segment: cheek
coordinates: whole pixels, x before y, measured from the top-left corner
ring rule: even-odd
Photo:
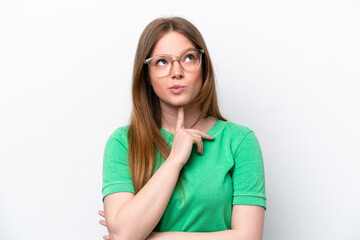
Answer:
[[[153,89],[156,95],[158,96],[162,94],[163,91],[164,93],[164,84],[162,83],[162,79],[159,79],[150,75],[149,75],[150,77],[149,82]]]
[[[149,83],[153,88],[157,86],[158,79],[155,79],[157,78],[150,73],[152,72],[148,73],[149,79]]]
[[[148,73],[148,82],[152,87],[153,85],[153,80],[151,80],[155,78],[154,77],[151,73],[152,72]]]
[[[198,71],[200,72],[196,75],[196,82],[195,84],[197,92],[199,92],[201,89],[203,85],[203,80],[202,71]]]
[[[195,86],[197,94],[199,94],[200,91],[202,87],[202,81],[198,81]]]

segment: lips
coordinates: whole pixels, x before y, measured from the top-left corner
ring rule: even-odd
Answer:
[[[180,93],[184,91],[185,87],[186,86],[180,85],[172,85],[174,86],[170,87],[170,91],[174,93]]]
[[[174,85],[169,89],[175,89],[184,88],[184,86],[182,85]]]

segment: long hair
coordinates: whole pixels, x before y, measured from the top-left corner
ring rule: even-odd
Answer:
[[[203,38],[197,28],[191,22],[179,17],[173,17],[169,18],[159,18],[152,21],[144,30],[139,40],[134,63],[132,83],[132,111],[128,134],[128,144],[129,148],[128,155],[128,161],[130,168],[130,173],[136,194],[140,190],[152,176],[156,162],[155,155],[158,150],[163,158],[167,159],[171,150],[168,144],[162,135],[160,129],[162,125],[161,118],[161,114],[160,101],[149,82],[148,66],[144,64],[144,60],[148,58],[159,38],[164,34],[171,31],[179,32],[191,40],[195,47],[204,50],[202,65],[203,75],[203,84],[199,94],[193,101],[199,104],[201,109],[201,113],[194,125],[203,118],[209,116],[213,116],[219,119],[225,120],[221,115],[219,110],[216,93],[214,72],[209,54]]]

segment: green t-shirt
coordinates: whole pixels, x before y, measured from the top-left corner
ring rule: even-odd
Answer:
[[[154,230],[160,231],[210,232],[231,229],[231,217],[232,205],[238,204],[243,205],[257,205],[266,208],[264,167],[261,150],[257,139],[253,131],[246,127],[227,121],[217,120],[214,126],[206,133],[215,137],[213,141],[204,140],[204,155],[198,155],[195,144],[188,162],[184,166],[182,171],[185,178],[182,182],[185,195],[182,195],[181,188],[177,185],[162,217]],[[105,149],[103,167],[103,198],[109,194],[117,192],[134,192],[127,162],[127,135],[128,127],[122,127],[115,130],[107,142]],[[161,129],[162,135],[172,147],[173,134]],[[157,162],[154,173],[164,160],[158,153]]]

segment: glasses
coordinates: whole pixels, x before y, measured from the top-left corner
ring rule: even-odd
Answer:
[[[145,60],[144,59],[144,64],[148,64],[149,68],[152,73],[158,77],[162,77],[169,74],[173,66],[173,61],[178,61],[180,65],[184,70],[188,72],[192,72],[196,70],[201,66],[202,60],[202,55],[205,51],[202,49],[188,49],[181,52],[177,57],[172,57],[168,55],[160,55],[154,56]]]

